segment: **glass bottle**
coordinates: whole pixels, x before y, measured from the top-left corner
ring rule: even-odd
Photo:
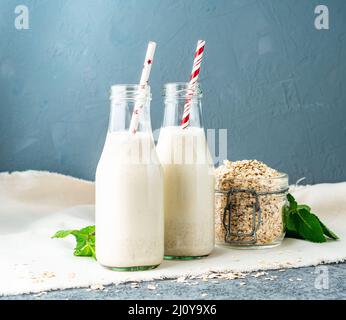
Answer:
[[[201,102],[202,94],[198,83],[191,98],[190,119],[188,127],[183,129],[181,124],[188,87],[188,83],[167,83],[165,87],[164,97],[165,101],[165,108],[163,124],[160,133],[157,148],[159,158],[164,170],[164,200],[165,222],[165,259],[181,259],[185,260],[199,258],[209,255],[214,247],[214,168],[212,159],[208,148],[202,123],[202,113]]]
[[[128,271],[145,270],[154,268],[162,262],[164,249],[163,236],[164,227],[163,220],[163,171],[158,159],[153,138],[150,119],[150,90],[149,85],[145,92],[137,85],[116,85],[111,87],[111,107],[108,132],[103,150],[96,171],[96,214],[96,256],[99,263],[104,266],[115,270]],[[139,99],[145,101],[139,121],[138,130],[134,135],[129,129],[135,103]]]

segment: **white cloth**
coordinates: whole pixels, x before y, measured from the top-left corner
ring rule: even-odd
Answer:
[[[211,271],[249,271],[315,265],[322,263],[344,261],[346,257],[346,183],[324,184],[297,188],[294,193],[299,202],[309,204],[327,225],[340,236],[341,240],[318,244],[292,239],[285,239],[282,245],[273,249],[255,250],[239,250],[217,247],[209,258],[193,261],[164,261],[158,269],[142,272],[116,272],[105,269],[92,259],[73,256],[74,239],[72,237],[64,239],[50,239],[57,230],[80,228],[94,223],[94,187],[93,183],[54,173],[31,171],[26,172],[4,173],[0,174],[0,295],[27,293],[67,288],[84,287],[95,284],[108,284],[129,281],[137,281],[193,275],[198,275]]]

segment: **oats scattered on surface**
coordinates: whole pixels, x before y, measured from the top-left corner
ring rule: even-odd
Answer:
[[[156,290],[157,286],[152,284],[150,284],[147,286],[148,290]]]
[[[295,279],[298,281],[302,281],[304,279],[299,278]]]
[[[76,277],[76,273],[72,272],[68,274],[68,279],[74,279]]]
[[[31,282],[36,283],[42,283],[49,279],[54,278],[56,276],[55,273],[46,271],[40,274],[33,274],[29,277],[34,281]]]
[[[51,272],[43,272],[42,277],[45,278],[51,278],[55,277],[55,273]]]
[[[256,273],[251,275],[251,276],[256,278],[259,277],[269,274],[267,272],[261,271],[262,272],[258,272]]]
[[[48,293],[44,291],[39,293],[38,293],[33,296],[35,297],[40,297],[47,294]]]
[[[131,288],[135,288],[133,289],[138,288],[140,287],[139,283],[135,282],[133,283],[131,283]]]
[[[90,290],[99,290],[101,291],[105,289],[105,287],[101,284],[95,284],[90,286]]]
[[[206,274],[207,275],[203,275],[202,280],[202,281],[207,282],[208,280],[208,275]]]
[[[182,276],[184,277],[181,277],[177,278],[176,282],[179,283],[187,282],[186,281],[186,277]]]
[[[245,278],[246,274],[241,272],[212,272],[208,274],[204,274],[202,277],[202,281],[207,281],[211,279],[220,279],[229,280],[240,279]]]
[[[229,280],[240,279],[244,279],[246,275],[246,274],[239,272],[230,272],[225,275],[225,279]],[[221,277],[221,279],[224,279],[224,277]]]
[[[208,293],[202,293],[201,296],[204,297],[208,296]]]
[[[41,283],[45,282],[44,281],[43,279],[34,279],[32,282],[36,284]]]

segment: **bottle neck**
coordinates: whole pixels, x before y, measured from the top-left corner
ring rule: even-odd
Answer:
[[[137,132],[146,132],[150,133],[152,132],[150,116],[150,106],[151,96],[149,85],[144,88],[138,85],[132,85],[127,84],[123,85],[115,85],[111,87],[111,96],[110,98],[111,102],[109,123],[108,130],[110,132],[125,131],[129,131],[131,122],[135,108],[139,106],[141,107],[139,117]]]
[[[202,102],[201,104],[202,92],[198,83],[192,90],[188,83],[169,83],[165,85],[164,92],[165,109],[163,122],[162,127],[175,126],[181,126],[185,108],[188,107],[189,111],[189,127],[196,127],[201,128],[203,127],[202,118]]]

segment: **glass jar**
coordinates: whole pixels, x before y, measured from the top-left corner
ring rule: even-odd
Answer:
[[[131,271],[152,269],[160,264],[163,259],[163,171],[158,159],[155,149],[150,120],[150,88],[148,87],[145,91],[137,85],[116,85],[111,87],[111,108],[108,131],[104,147],[96,171],[96,202],[95,206],[96,224],[96,256],[99,263],[114,270]],[[143,105],[142,112],[139,119],[138,130],[134,135],[129,129],[135,102],[142,101]]]
[[[213,162],[208,148],[202,123],[201,97],[202,93],[198,84],[191,97],[190,115],[189,124],[185,129],[181,125],[188,88],[188,83],[167,83],[165,87],[165,107],[164,118],[157,145],[157,150],[159,158],[164,170],[165,250],[165,259],[180,259],[184,260],[200,258],[209,255],[214,247],[214,169]]]
[[[288,176],[282,172],[279,176],[267,178],[233,178],[225,180],[221,178],[216,180],[215,201],[215,208],[216,243],[223,245],[246,249],[272,247],[279,245],[282,241],[284,237],[284,230],[283,209],[287,202],[286,196],[288,191]]]

